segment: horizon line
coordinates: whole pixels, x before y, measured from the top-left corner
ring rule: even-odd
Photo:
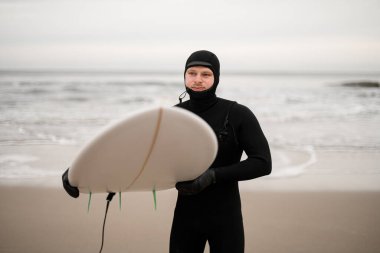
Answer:
[[[129,69],[122,69],[118,68],[110,69],[84,68],[75,68],[71,69],[67,68],[0,68],[0,75],[70,75],[68,74],[77,75],[108,75],[106,74],[115,75],[124,75],[128,74],[133,75],[144,74],[149,75],[164,74],[173,75],[182,73],[182,71],[166,70],[161,70],[153,69],[149,70]],[[226,75],[241,75],[276,76],[339,76],[363,76],[367,75],[374,76],[380,75],[380,71],[339,71],[335,70],[331,71],[305,71],[283,70],[244,70],[240,71],[234,70],[226,70],[221,74]]]

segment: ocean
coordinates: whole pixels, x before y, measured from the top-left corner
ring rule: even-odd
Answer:
[[[376,152],[380,151],[380,88],[376,87],[345,86],[343,83],[365,81],[380,82],[380,75],[310,74],[231,73],[222,75],[217,92],[218,96],[236,101],[249,107],[257,117],[272,149],[274,175],[285,177],[307,172],[307,167],[318,160],[315,150],[334,151],[363,151]],[[157,105],[171,106],[178,103],[178,97],[184,90],[182,73],[77,72],[43,71],[33,72],[1,71],[0,76],[0,150],[5,151],[11,147],[30,147],[31,151],[43,146],[57,147],[62,146],[81,147],[107,124],[142,108]],[[51,168],[50,172],[28,165],[30,161],[45,159],[25,153],[0,152],[0,179],[4,180],[25,177],[42,177],[48,175],[57,175],[61,173],[62,168]],[[302,152],[308,156],[307,160],[297,166],[289,167],[288,151]],[[380,173],[380,169],[370,173]]]

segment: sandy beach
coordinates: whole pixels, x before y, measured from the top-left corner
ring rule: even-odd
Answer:
[[[380,153],[376,151],[367,152],[316,151],[317,161],[306,168],[306,173],[292,177],[264,178],[240,183],[245,229],[246,253],[294,252],[371,253],[380,252],[380,242],[378,238],[380,231],[380,193],[379,185],[380,176],[376,171]],[[59,168],[65,168],[78,151],[78,147],[60,146],[40,146],[32,150],[28,147],[14,146],[3,146],[0,150],[4,156],[14,154],[30,154],[43,159],[22,163],[16,166],[29,166],[48,171],[56,167],[55,175],[40,178],[18,179],[1,179],[0,184],[0,252],[37,252],[99,252],[101,241],[101,234],[106,202],[106,194],[93,194],[89,212],[87,212],[88,194],[83,194],[77,199],[73,199],[67,195],[61,186]],[[152,193],[123,193],[120,210],[117,195],[111,203],[107,219],[105,243],[103,252],[131,252],[136,253],[155,252],[160,253],[168,252],[169,237],[176,196],[175,189],[157,192],[158,207],[155,212]],[[295,165],[304,163],[309,158],[304,153],[290,152],[291,162]],[[359,166],[363,169],[363,173],[350,173]],[[332,171],[337,166],[346,169],[339,173]]]
[[[292,192],[262,191],[252,192],[242,191],[242,197],[245,226],[246,252],[332,252],[336,253],[359,252],[380,252],[380,243],[378,236],[380,232],[380,192]],[[105,206],[105,194],[93,195],[90,211],[87,212],[88,195],[83,195],[76,199],[71,199],[61,188],[39,187],[22,187],[0,186],[1,207],[0,212],[0,252],[98,252],[101,244],[101,231]],[[122,195],[121,211],[119,208],[117,196],[111,203],[107,219],[105,244],[102,252],[168,252],[168,245],[170,229],[176,195],[174,190],[158,192],[158,207],[155,212],[151,193],[128,193]]]

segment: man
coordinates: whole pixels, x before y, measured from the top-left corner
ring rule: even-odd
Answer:
[[[195,180],[177,183],[178,196],[173,221],[170,242],[170,252],[175,253],[179,252],[200,253],[204,251],[206,240],[210,244],[210,253],[239,253],[244,252],[244,232],[238,181],[256,178],[270,174],[271,170],[271,157],[268,143],[254,114],[246,107],[235,102],[217,97],[215,92],[219,83],[220,64],[216,55],[206,50],[193,52],[186,62],[184,75],[186,91],[191,99],[177,105],[196,114],[206,121],[213,129],[218,139],[219,148],[217,156],[210,168]],[[243,150],[248,155],[246,160],[240,161]]]

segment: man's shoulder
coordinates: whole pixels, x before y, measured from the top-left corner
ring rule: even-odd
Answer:
[[[187,101],[182,102],[175,105],[173,106],[175,107],[186,108],[184,109],[188,108],[189,104],[190,99],[189,101],[188,99]]]
[[[237,102],[237,101],[230,100],[222,98],[218,98],[220,102],[223,106],[227,106],[231,108],[232,111],[244,111],[242,112],[250,111],[250,109],[246,106]]]
[[[229,107],[235,104],[237,104],[237,102],[235,101],[230,100],[223,98],[219,98],[218,96],[218,104],[222,106],[227,106]]]

